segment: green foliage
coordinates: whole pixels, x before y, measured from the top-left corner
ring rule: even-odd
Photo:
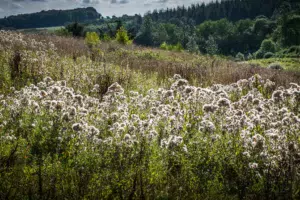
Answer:
[[[264,57],[264,53],[260,48],[258,51],[254,53],[256,59],[260,59]]]
[[[265,39],[261,44],[260,50],[262,50],[264,52],[270,52],[275,53],[276,51],[276,45],[273,41],[269,39]]]
[[[145,17],[142,25],[141,29],[137,35],[134,40],[135,43],[147,46],[150,46],[154,44],[153,37],[153,23],[151,18],[149,17]]]
[[[85,43],[90,47],[93,47],[98,45],[99,43],[100,45],[100,39],[97,33],[95,32],[87,32],[86,35],[85,39]]]
[[[70,32],[65,28],[60,28],[54,31],[55,36],[56,35],[61,36],[72,36],[72,33]]]
[[[215,40],[213,36],[209,36],[208,40],[206,42],[206,47],[205,49],[207,54],[214,55],[216,55],[217,54],[219,50],[218,49],[218,45]]]
[[[167,50],[169,50],[169,45],[165,42],[164,42],[160,45],[160,49]]]
[[[80,8],[69,10],[56,10],[42,11],[37,13],[17,15],[18,16],[11,16],[0,20],[0,27],[11,27],[19,29],[38,28],[46,27],[63,26],[67,23],[74,21],[78,22],[82,22],[99,19],[101,16],[93,7],[89,7],[87,8]]]
[[[244,53],[243,55],[240,51],[236,56],[237,57],[235,57],[237,61],[244,61],[245,59]]]
[[[102,40],[106,42],[108,42],[112,40],[112,38],[108,35],[110,34],[105,33],[103,36]]]
[[[272,57],[276,51],[276,44],[270,39],[266,39],[262,41],[260,49],[255,53],[255,58],[258,59],[264,58],[266,54],[267,57],[270,56]]]
[[[247,56],[247,60],[251,60],[255,58],[254,57],[253,54],[249,53]]]
[[[160,46],[160,48],[164,50],[175,51],[180,51],[184,50],[184,49],[180,43],[178,43],[175,45],[169,45],[165,42],[163,42]]]
[[[264,54],[264,58],[266,59],[271,58],[275,56],[275,54],[271,52],[268,52]]]
[[[84,27],[83,25],[76,22],[71,24],[70,24],[66,26],[66,30],[67,28],[68,32],[71,32],[73,36],[77,37],[84,36],[83,33]]]
[[[291,15],[293,16],[289,16],[283,23],[281,30],[282,35],[284,44],[287,45],[300,45],[300,15]]]
[[[116,40],[121,44],[126,45],[132,42],[129,40],[128,34],[126,29],[122,26],[117,32],[116,36]]]
[[[197,43],[196,41],[196,37],[195,35],[190,37],[189,36],[188,44],[187,42],[186,48],[189,52],[193,53],[197,53],[199,52],[199,48]]]

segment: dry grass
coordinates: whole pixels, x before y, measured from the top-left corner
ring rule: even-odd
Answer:
[[[37,35],[33,34],[27,36],[38,41],[52,42],[56,47],[59,55],[66,56],[72,56],[74,60],[82,56],[86,56],[91,58],[97,62],[102,62],[114,64],[118,66],[140,71],[146,73],[157,73],[158,77],[158,82],[164,82],[175,74],[180,74],[195,85],[208,86],[215,83],[226,84],[233,83],[241,79],[247,79],[255,74],[259,74],[264,78],[272,80],[279,86],[287,86],[290,82],[300,83],[300,72],[294,71],[280,71],[263,68],[256,65],[244,63],[242,64],[227,60],[219,57],[215,57],[199,55],[194,55],[184,52],[173,52],[149,48],[133,45],[124,46],[114,42],[102,42],[98,47],[102,53],[98,53],[92,52],[85,44],[83,39],[78,38],[51,36],[53,35]]]

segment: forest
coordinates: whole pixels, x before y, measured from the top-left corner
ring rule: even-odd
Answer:
[[[150,12],[143,17],[138,15],[107,18],[103,21],[97,23],[87,24],[82,24],[74,23],[67,26],[65,31],[59,29],[58,33],[63,34],[73,33],[74,36],[85,36],[87,32],[95,32],[104,40],[108,40],[114,37],[119,29],[124,26],[128,33],[129,38],[136,44],[145,46],[158,47],[165,49],[184,49],[194,53],[217,54],[234,57],[238,60],[249,60],[255,58],[288,57],[298,57],[300,52],[300,10],[299,1],[284,1],[280,0],[274,1],[231,0],[219,2],[217,1],[206,4],[199,4],[193,5],[187,8],[183,7]]]
[[[44,27],[63,26],[74,21],[79,22],[85,22],[101,18],[101,16],[92,6],[87,8],[79,8],[71,10],[56,10],[42,11],[37,13],[27,14],[22,14],[15,16],[11,16],[0,19],[0,29],[16,29],[37,28]]]

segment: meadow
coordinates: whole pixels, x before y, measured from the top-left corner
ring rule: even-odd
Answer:
[[[182,52],[174,52],[131,45],[121,45],[113,41],[104,42],[92,48],[85,44],[84,40],[74,38],[0,31],[0,199],[300,199],[300,70],[274,70],[259,66],[255,63],[238,63],[218,56],[198,55]]]

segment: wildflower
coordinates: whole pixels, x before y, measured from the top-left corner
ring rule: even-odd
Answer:
[[[119,94],[123,94],[124,92],[124,90],[117,82],[113,84],[108,88],[108,93],[107,91],[108,94],[112,93]]]
[[[53,81],[51,77],[45,77],[43,81],[47,83],[51,82],[52,81]]]
[[[69,118],[69,113],[66,112],[62,114],[62,119],[63,121],[67,121],[67,123],[70,119]]]
[[[258,168],[258,164],[254,162],[253,163],[249,163],[249,168],[252,169],[257,169]]]
[[[203,107],[204,112],[208,112],[206,113],[211,112],[215,112],[218,108],[218,106],[211,104],[205,104]]]
[[[283,94],[281,90],[278,90],[274,91],[272,95],[272,99],[274,102],[278,102],[282,100],[283,96]]]
[[[76,123],[72,125],[72,129],[77,132],[84,130],[83,129],[82,125],[80,123]]]
[[[247,151],[246,151],[242,153],[245,157],[250,158],[251,156],[249,152]]]
[[[74,97],[78,102],[79,103],[81,104],[83,101],[83,96],[81,95],[75,95]]]
[[[173,77],[174,80],[178,80],[181,79],[181,75],[177,74],[176,73]]]
[[[73,106],[69,108],[69,115],[71,116],[75,116],[77,111],[75,107]]]
[[[124,139],[126,142],[130,141],[131,140],[131,136],[129,134],[125,134]]]
[[[174,83],[172,84],[171,89],[180,89],[184,86],[188,85],[188,81],[184,79],[179,79]]]
[[[222,99],[218,100],[217,105],[220,107],[230,107],[230,100],[229,100],[225,98],[220,98]]]
[[[95,127],[93,126],[89,126],[88,129],[88,134],[93,137],[94,136],[99,134],[99,130]]]

